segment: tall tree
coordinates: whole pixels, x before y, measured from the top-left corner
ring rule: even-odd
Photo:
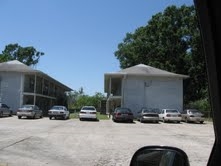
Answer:
[[[207,80],[206,73],[205,60],[202,51],[200,33],[198,25],[197,18],[194,6],[186,6],[184,5],[180,7],[172,6],[167,7],[164,11],[156,14],[151,19],[146,26],[140,27],[136,29],[134,33],[127,33],[122,43],[118,44],[118,49],[115,53],[116,58],[120,61],[121,68],[129,67],[137,64],[142,63],[165,70],[176,73],[189,75],[191,77],[184,82],[184,95],[185,102],[197,100],[204,97],[205,93],[205,89],[207,89]]]
[[[16,43],[17,44],[8,44],[2,52],[2,54],[0,54],[0,62],[4,62],[12,60],[17,60],[29,66],[31,65],[35,65],[39,62],[40,56],[44,55],[44,53],[42,52],[37,51],[33,46],[23,47],[22,47]]]

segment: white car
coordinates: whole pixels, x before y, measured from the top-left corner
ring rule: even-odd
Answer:
[[[79,114],[79,120],[89,119],[96,120],[97,120],[97,112],[95,107],[93,106],[83,106],[80,111]]]
[[[70,115],[70,113],[68,109],[64,106],[60,105],[56,105],[54,106],[48,111],[48,115],[50,120],[53,118],[58,119],[56,118],[69,119]]]
[[[159,115],[159,119],[165,123],[166,122],[170,122],[168,121],[172,122],[175,122],[180,123],[182,119],[181,117],[181,113],[176,109],[162,109]]]

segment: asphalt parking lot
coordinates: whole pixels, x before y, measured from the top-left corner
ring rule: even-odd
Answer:
[[[49,120],[48,118],[38,119],[24,119],[18,120],[16,116],[10,117],[0,118],[0,166],[128,166],[131,158],[134,152],[141,147],[149,145],[161,145],[174,146],[183,149],[189,157],[190,163],[191,166],[202,166],[206,165],[214,142],[214,134],[212,122],[205,122],[205,124],[187,124],[183,122],[179,124],[167,123],[151,124],[153,123],[141,123],[136,121],[132,124],[128,123],[115,123],[110,120],[90,121],[79,121],[78,119],[62,120]]]

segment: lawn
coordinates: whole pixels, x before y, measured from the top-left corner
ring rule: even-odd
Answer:
[[[98,119],[101,120],[109,120],[108,116],[106,115],[100,114],[100,112],[98,112],[97,115]],[[78,117],[79,112],[75,112],[77,113],[71,113],[70,116],[71,119],[77,119]]]

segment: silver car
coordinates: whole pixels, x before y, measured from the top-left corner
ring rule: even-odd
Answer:
[[[34,118],[41,118],[43,117],[43,113],[42,110],[40,110],[38,106],[34,105],[24,105],[20,107],[17,111],[17,115],[18,119],[21,119],[23,117],[36,119]]]
[[[0,117],[7,116],[12,116],[13,113],[9,106],[3,103],[0,103]]]
[[[182,113],[181,111],[182,121],[188,122],[186,123],[191,122],[201,123],[201,125],[204,121],[204,114],[199,111],[200,110],[194,109],[185,109]]]
[[[56,105],[54,106],[48,111],[48,115],[50,120],[53,118],[57,119],[58,118],[65,119],[69,119],[70,115],[70,113],[68,109],[64,106],[60,105]]]
[[[181,117],[181,113],[176,109],[162,109],[159,115],[159,119],[165,123],[166,122],[175,122],[180,123],[182,119]]]
[[[156,110],[157,109],[149,108],[142,108],[138,114],[137,120],[141,122],[141,123],[146,122],[153,122],[158,123],[159,121],[159,115]]]

